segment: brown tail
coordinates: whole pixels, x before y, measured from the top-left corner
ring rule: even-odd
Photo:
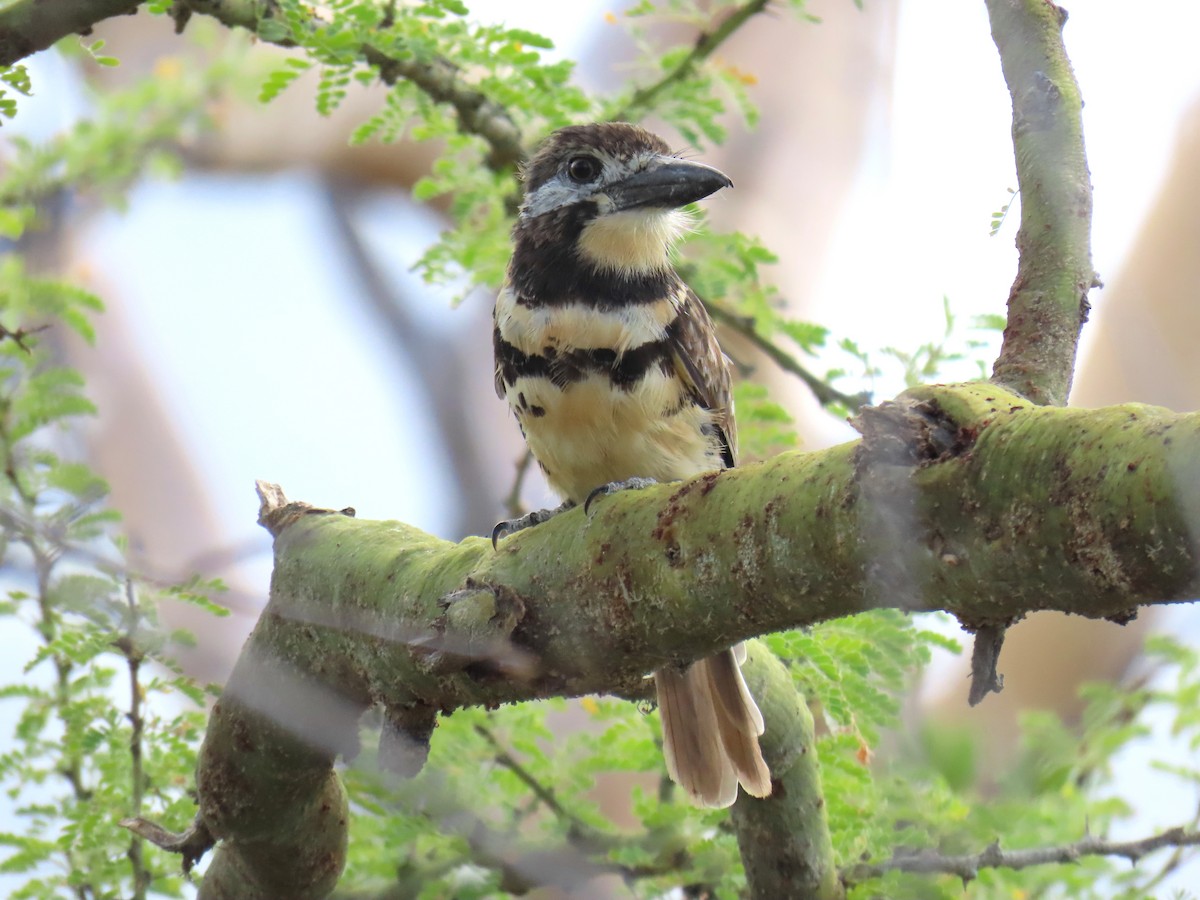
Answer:
[[[736,798],[739,781],[748,795],[766,797],[771,793],[770,773],[761,754],[757,737],[765,731],[762,717],[744,681],[734,648],[697,662],[685,670],[665,669],[654,673],[664,736],[664,752],[668,774],[701,805],[708,807],[728,807]]]

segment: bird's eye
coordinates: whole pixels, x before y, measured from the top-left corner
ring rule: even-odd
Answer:
[[[602,168],[600,163],[596,158],[589,156],[576,156],[569,160],[566,170],[569,178],[579,184],[586,184],[596,180],[599,176]]]

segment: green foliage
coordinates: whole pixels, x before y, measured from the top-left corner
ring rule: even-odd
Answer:
[[[1017,200],[1019,195],[1018,191],[1012,188],[1008,188],[1009,199],[997,210],[992,213],[991,216],[989,235],[993,237],[997,235],[1002,227],[1007,217],[1013,202]]]
[[[157,628],[156,590],[137,583],[123,568],[112,541],[116,515],[104,506],[107,485],[83,465],[58,457],[58,436],[79,416],[94,413],[77,373],[56,364],[42,337],[68,327],[90,342],[94,334],[88,317],[102,309],[98,299],[74,286],[28,276],[16,255],[0,261],[0,454],[5,475],[0,481],[0,523],[4,527],[3,562],[10,573],[25,573],[0,604],[0,626],[11,635],[27,633],[31,652],[22,670],[8,672],[9,683],[0,685],[0,700],[20,705],[15,730],[0,761],[0,787],[14,808],[19,829],[0,833],[0,873],[28,875],[12,898],[41,898],[135,895],[183,896],[177,859],[145,846],[118,825],[122,818],[144,814],[183,821],[191,816],[190,777],[203,724],[204,693],[176,669],[168,656],[168,638]],[[175,599],[198,597],[214,586],[194,585],[170,590]]]
[[[36,223],[39,202],[67,189],[120,207],[130,186],[149,173],[172,174],[178,171],[180,146],[211,125],[208,106],[213,98],[239,86],[255,73],[243,60],[245,48],[241,41],[235,41],[207,67],[194,72],[183,59],[169,58],[158,61],[154,77],[96,97],[94,113],[44,144],[35,145],[22,138],[11,138],[12,151],[0,173],[0,237],[15,239]]]
[[[446,119],[428,129],[415,130],[417,137],[441,137],[448,151],[433,163],[431,174],[421,179],[414,187],[414,196],[423,201],[447,195],[451,214],[460,225],[443,233],[442,239],[423,254],[416,266],[429,281],[444,281],[465,272],[470,275],[463,293],[477,285],[496,286],[502,281],[508,257],[511,220],[510,208],[516,189],[511,177],[480,165],[471,146],[473,141],[454,132],[452,123]]]
[[[717,311],[741,325],[741,330],[761,340],[775,361],[796,354],[815,358],[825,347],[829,332],[824,326],[790,317],[784,300],[764,270],[779,260],[759,239],[739,233],[715,234],[698,224],[677,267],[715,316]],[[735,389],[739,438],[743,459],[762,458],[797,445],[791,418],[783,407],[768,399],[764,385],[743,380]],[[734,349],[734,362],[747,379],[755,374]],[[831,414],[842,418],[850,412],[837,404],[829,404]],[[725,346],[737,347],[736,339]]]
[[[16,812],[19,828],[0,834],[0,873],[26,875],[13,899],[102,896],[183,896],[184,885],[177,858],[152,848],[119,827],[120,820],[137,814],[181,822],[192,817],[191,774],[203,726],[204,692],[175,668],[168,647],[187,636],[162,634],[155,609],[161,595],[215,609],[206,596],[220,586],[197,584],[165,588],[139,583],[121,564],[115,529],[120,517],[104,505],[108,486],[85,466],[59,457],[57,448],[75,418],[96,413],[76,372],[57,364],[42,337],[71,329],[89,343],[95,338],[90,318],[103,310],[97,297],[65,282],[29,276],[18,254],[0,258],[0,456],[5,474],[0,484],[4,563],[10,572],[26,573],[27,584],[11,588],[0,603],[0,628],[29,635],[30,656],[16,681],[0,686],[0,698],[20,708],[14,736],[0,760],[0,785]],[[176,170],[178,144],[207,123],[207,103],[238,81],[241,49],[235,45],[200,72],[189,72],[179,60],[160,60],[155,78],[96,98],[93,115],[41,146],[14,137],[0,184],[0,237],[14,240],[39,223],[39,203],[61,191],[77,191],[119,204],[129,186],[149,172]],[[30,93],[23,66],[5,70],[0,81],[20,94]],[[114,64],[99,41],[74,47],[104,66]],[[9,99],[0,97],[5,115],[16,112]]]
[[[75,417],[94,413],[77,374],[54,364],[38,329],[67,327],[90,340],[99,300],[64,283],[30,277],[15,255],[0,262],[0,494],[4,563],[27,578],[0,600],[4,627],[29,630],[33,648],[22,677],[0,687],[0,700],[21,706],[14,741],[0,760],[0,783],[19,808],[20,828],[0,835],[0,872],[28,875],[15,897],[181,895],[178,863],[129,837],[115,823],[137,813],[180,827],[194,812],[187,793],[202,725],[203,692],[172,668],[167,650],[186,636],[161,634],[154,613],[161,596],[219,611],[200,582],[161,589],[138,583],[121,565],[104,483],[85,467],[58,457],[56,439]],[[731,67],[691,40],[663,48],[649,33],[663,19],[697,28],[710,44],[752,12],[753,3],[642,0],[609,21],[626,28],[639,54],[635,82],[606,97],[589,96],[572,82],[573,63],[550,58],[551,42],[531,30],[473,21],[461,0],[401,4],[344,0],[319,5],[279,0],[252,27],[260,41],[295,46],[259,73],[235,47],[206,66],[163,62],[154,77],[97,98],[95,115],[42,147],[16,140],[0,184],[0,237],[17,238],[38,223],[38,202],[67,190],[115,203],[148,170],[173,168],[179,144],[207,123],[207,104],[250,74],[262,102],[272,101],[312,70],[316,113],[330,116],[354,90],[381,82],[387,87],[378,110],[353,130],[351,142],[436,141],[438,158],[413,190],[418,201],[440,201],[452,224],[417,265],[426,278],[494,287],[503,277],[521,184],[487,128],[510,128],[527,148],[557,126],[613,116],[663,119],[695,146],[723,142],[732,115],[754,125],[753,74]],[[730,898],[744,894],[745,881],[727,814],[691,808],[664,776],[658,718],[648,706],[608,698],[458,711],[440,721],[425,770],[404,782],[383,777],[374,766],[378,729],[367,728],[362,757],[344,773],[352,808],[351,863],[339,890],[342,896],[502,897],[528,885],[530,853],[562,872],[599,865],[622,875],[636,896],[657,897],[686,885],[691,895]],[[1150,642],[1162,676],[1151,686],[1090,688],[1080,736],[1044,713],[1025,717],[1020,758],[1006,771],[985,771],[973,737],[932,727],[905,736],[902,703],[934,647],[959,648],[900,611],[876,611],[768,638],[815,714],[827,813],[839,863],[845,866],[912,848],[974,853],[999,837],[1007,848],[1063,843],[1106,829],[1130,809],[1110,788],[1114,757],[1145,733],[1145,714],[1153,707],[1168,710],[1177,739],[1200,747],[1200,669],[1195,652],[1163,638]],[[826,328],[790,317],[768,274],[776,256],[753,237],[698,230],[681,253],[681,267],[701,297],[745,335],[788,355],[811,357],[829,350]],[[1095,858],[1067,867],[985,871],[965,892],[970,897],[1146,897],[1174,862],[1128,871]],[[869,380],[894,367],[909,385],[981,357],[985,344],[960,337],[947,302],[945,333],[915,349],[865,350],[847,338],[837,344]],[[746,377],[736,388],[743,456],[765,456],[795,443],[791,419],[762,385]],[[853,897],[962,897],[965,888],[954,878],[893,874],[854,887]],[[11,118],[30,86],[23,66],[0,69],[0,118]],[[69,40],[78,53],[109,66],[103,43]],[[1191,790],[1200,785],[1197,768],[1160,764]],[[624,825],[613,824],[612,796],[621,798]],[[152,1],[149,11],[166,16],[172,4]],[[975,325],[996,331],[1004,322],[994,317]]]
[[[260,102],[267,103],[273,100],[278,96],[302,74],[311,68],[313,64],[307,60],[290,57],[284,61],[283,66],[270,72],[264,81],[258,97]]]
[[[652,29],[665,18],[719,43],[720,36],[766,5],[734,0],[703,4],[682,0],[670,0],[664,3],[640,2],[626,9],[622,17],[625,28],[642,61],[641,83],[610,99],[603,108],[601,118],[615,119],[639,118],[650,111],[677,130],[694,147],[723,143],[727,136],[728,113],[735,112],[751,127],[758,123],[758,111],[748,91],[758,82],[754,75],[727,63],[698,58],[699,44],[685,43],[663,50]],[[804,3],[794,2],[795,9],[802,9]]]
[[[119,60],[115,57],[104,55],[100,52],[104,47],[106,43],[103,39],[98,39],[89,45],[80,40],[80,48],[98,65],[109,67],[115,67],[119,65]]]
[[[12,66],[0,66],[0,120],[14,118],[17,108],[17,100],[11,96],[11,91],[28,97],[31,93],[32,86],[25,66],[19,64]]]
[[[911,851],[927,848],[950,854],[975,853],[998,839],[1006,850],[1074,843],[1088,833],[1102,835],[1132,810],[1127,800],[1111,793],[1115,757],[1147,735],[1146,717],[1161,708],[1170,715],[1174,737],[1184,748],[1200,747],[1200,718],[1193,712],[1200,687],[1200,655],[1170,638],[1159,636],[1148,639],[1145,654],[1155,670],[1139,685],[1092,684],[1082,689],[1086,704],[1079,730],[1072,729],[1047,712],[1030,711],[1022,716],[1020,753],[1003,771],[982,771],[980,736],[931,726],[893,750],[885,773],[871,780],[860,798],[871,812],[855,840],[838,845],[844,861],[852,861],[860,852],[875,858],[889,858],[898,846]],[[1132,868],[1126,863],[1091,856],[1066,865],[1036,867],[1024,870],[988,869],[965,891],[957,878],[895,873],[860,886],[851,897],[934,898],[1000,898],[1046,896],[1131,900],[1152,896],[1161,879],[1197,854],[1193,848],[1176,855],[1162,852]],[[1194,793],[1199,783],[1195,769],[1157,764],[1180,780],[1180,789]],[[827,798],[836,796],[827,779]]]
[[[551,847],[541,863],[562,872],[600,863],[627,873],[637,896],[654,897],[680,882],[709,884],[720,897],[736,897],[743,884],[734,837],[722,812],[699,812],[678,795],[662,770],[661,734],[657,717],[627,702],[587,697],[574,705],[556,700],[492,710],[462,709],[440,723],[426,768],[413,780],[390,784],[378,775],[369,756],[347,774],[347,784],[359,808],[352,822],[350,867],[341,887],[350,895],[368,895],[395,884],[414,887],[414,896],[502,897],[501,881],[517,877],[498,861],[520,862],[532,847]],[[602,806],[595,778],[607,779],[628,800],[621,803],[636,825],[617,829]],[[576,724],[567,734],[556,729],[568,720]]]
[[[965,335],[953,311],[948,297],[943,297],[944,331],[938,339],[924,342],[911,350],[889,345],[872,352],[862,348],[853,339],[843,338],[837,347],[856,364],[858,378],[871,380],[881,379],[898,380],[907,388],[935,381],[981,379],[988,378],[988,360],[994,356],[995,340],[1005,327],[1004,317],[997,315],[974,316],[970,329],[972,336]],[[844,366],[827,371],[826,381],[835,383],[849,375],[849,369]]]
[[[457,113],[406,78],[397,79],[392,60],[449,93],[448,80],[455,79],[460,90],[471,91],[473,105],[486,100],[506,110],[518,133],[536,137],[568,123],[595,118],[597,106],[570,82],[572,62],[547,62],[542,54],[554,46],[547,38],[525,29],[469,21],[465,5],[450,1],[390,6],[345,0],[331,5],[333,15],[327,20],[315,20],[309,7],[294,0],[283,0],[277,16],[260,22],[259,33],[267,40],[291,40],[305,49],[309,59],[288,59],[266,78],[260,97],[272,99],[313,63],[322,66],[316,97],[318,113],[328,116],[356,83],[369,84],[380,78],[391,85],[382,108],[352,132],[352,144],[374,139],[389,143],[405,136],[444,144],[431,173],[413,188],[419,201],[447,196],[454,225],[418,262],[417,267],[431,282],[467,276],[468,286],[494,286],[502,279],[508,252],[508,227],[518,188],[511,165],[488,165],[491,149],[482,138],[462,131]]]
[[[793,419],[784,407],[769,398],[767,388],[758,382],[743,381],[734,386],[734,395],[739,424],[738,433],[740,459],[747,462],[767,458],[786,449],[794,449],[797,442]]]

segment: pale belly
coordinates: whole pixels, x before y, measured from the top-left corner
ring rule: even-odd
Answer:
[[[504,394],[552,488],[566,499],[582,503],[595,487],[637,476],[663,481],[676,480],[723,467],[722,446],[710,411],[696,404],[675,372],[658,364],[648,365],[635,381],[617,386],[604,369],[521,375],[503,386]],[[506,288],[498,297],[494,318],[501,337],[523,353],[550,359],[570,354],[573,348],[608,348],[624,356],[666,339],[668,327],[680,312],[680,297],[673,295],[651,304],[611,309],[580,305],[523,307]]]
[[[520,378],[505,392],[523,429],[529,446],[545,473],[552,488],[565,498],[582,503],[596,486],[637,476],[663,481],[676,480],[723,467],[721,448],[712,425],[712,414],[683,396],[683,386],[676,377],[655,369],[629,388],[616,388],[605,374],[596,373],[560,388],[545,378]]]

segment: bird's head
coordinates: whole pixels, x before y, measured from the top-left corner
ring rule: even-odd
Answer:
[[[571,252],[579,263],[599,269],[634,275],[667,267],[669,247],[689,223],[681,208],[733,183],[713,167],[674,156],[665,141],[639,126],[625,123],[603,123],[563,128],[548,137],[525,169],[525,195],[514,234],[519,246],[523,241],[547,251]]]

